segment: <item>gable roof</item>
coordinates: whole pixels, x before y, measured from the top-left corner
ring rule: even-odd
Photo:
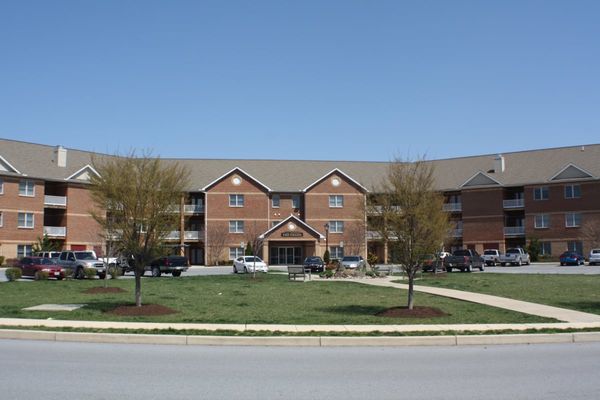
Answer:
[[[88,164],[77,171],[70,176],[64,179],[66,180],[70,180],[89,181],[89,174],[92,173],[99,177],[100,177],[100,175],[92,166]]]
[[[5,158],[0,155],[0,171],[6,172],[10,172],[18,174],[21,174],[17,169],[8,162]]]
[[[337,168],[334,168],[334,169],[327,173],[325,175],[318,179],[313,182],[301,191],[305,192],[309,190],[316,185],[325,179],[333,174],[337,174],[341,175],[363,190],[365,192],[369,192],[369,190],[347,174]]]
[[[298,225],[302,226],[305,229],[313,233],[321,239],[326,239],[322,234],[312,227],[305,222],[301,220],[291,213],[290,216],[280,222],[271,228],[261,235],[258,238],[263,239],[284,225],[292,221]]]
[[[201,191],[205,191],[228,176],[237,171],[237,172],[246,176],[264,188],[269,192],[271,192],[271,189],[259,180],[255,178],[251,175],[240,168],[236,167],[211,182],[207,185],[200,189]]]
[[[495,179],[486,174],[481,171],[479,171],[460,186],[463,187],[486,186],[493,186],[500,185],[502,184]]]
[[[571,163],[569,163],[563,168],[549,179],[551,181],[562,180],[585,179],[593,179],[594,177],[589,173],[583,169]]]

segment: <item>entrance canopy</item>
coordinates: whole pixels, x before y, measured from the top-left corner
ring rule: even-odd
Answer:
[[[261,235],[260,238],[266,241],[270,240],[285,241],[313,241],[317,240],[318,241],[326,239],[322,234],[292,214],[290,216],[273,227]]]

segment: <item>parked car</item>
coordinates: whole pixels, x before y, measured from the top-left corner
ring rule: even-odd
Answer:
[[[560,264],[561,266],[568,265],[584,265],[585,260],[583,256],[575,252],[571,252],[567,251],[567,252],[562,253],[560,257]]]
[[[358,268],[362,268],[366,265],[365,260],[361,257],[363,256],[344,256],[341,261],[341,265],[343,268],[354,269]]]
[[[55,278],[59,280],[63,279],[65,275],[63,270],[57,263],[56,259],[50,259],[52,258],[32,256],[34,257],[24,257],[19,261],[17,265],[22,271],[22,276],[29,276],[38,279],[41,272],[47,272],[49,278]]]
[[[592,249],[590,252],[588,260],[589,264],[589,265],[593,265],[600,264],[600,249]]]
[[[438,257],[434,254],[427,254],[420,260],[420,264],[422,271],[426,272],[429,271],[433,271],[434,269],[441,270],[442,268],[442,260],[438,259]]]
[[[84,268],[95,268],[97,276],[101,279],[105,278],[106,270],[102,261],[97,259],[94,251],[62,251],[57,262],[65,271],[65,273],[70,273],[77,279],[82,279],[85,277]]]
[[[322,258],[318,256],[308,256],[310,257],[306,257],[303,264],[305,268],[310,268],[311,272],[323,272],[325,267],[324,262]]]
[[[486,249],[488,250],[484,250],[482,257],[487,266],[494,266],[499,263],[500,255],[500,254],[499,250],[495,249]]]
[[[519,266],[524,265],[530,265],[530,256],[523,248],[517,247],[515,248],[511,248],[507,249],[505,253],[499,257],[499,261],[501,266],[508,264]]]
[[[39,257],[50,258],[54,259],[58,259],[60,255],[61,252],[59,251],[41,251],[35,253],[34,256]]]
[[[268,272],[268,267],[266,263],[259,257],[251,256],[241,256],[234,260],[233,269],[233,273],[239,273],[241,272],[246,273],[250,273],[255,271],[262,272]]]
[[[463,249],[454,251],[452,255],[445,258],[444,263],[447,272],[452,272],[453,269],[459,269],[463,272],[472,272],[475,267],[481,270],[479,271],[484,271],[484,266],[485,264],[482,258],[475,250],[467,249]]]
[[[161,257],[151,261],[150,268],[146,267],[145,270],[150,270],[152,277],[160,277],[164,273],[171,274],[175,277],[179,277],[181,273],[187,271],[189,268],[189,264],[188,259],[184,256],[172,255]]]

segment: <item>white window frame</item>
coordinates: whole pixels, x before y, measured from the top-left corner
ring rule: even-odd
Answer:
[[[272,228],[279,224],[281,221],[271,221],[271,228]]]
[[[540,243],[540,255],[549,256],[552,254],[552,242],[547,241],[543,241],[541,242]],[[546,250],[545,246],[549,247]]]
[[[565,199],[576,199],[581,198],[581,185],[577,184],[568,184],[570,185],[565,185],[564,190],[564,195]],[[578,192],[577,194],[575,193]]]
[[[244,233],[244,221],[242,220],[230,220],[229,223],[229,233],[237,234]]]
[[[35,225],[35,217],[34,213],[28,212],[18,212],[17,219],[17,227],[20,229],[34,229]],[[23,217],[23,225],[20,225],[21,214]],[[32,218],[28,218],[29,215]]]
[[[31,180],[25,179],[19,181],[19,196],[24,197],[35,197],[35,182]],[[22,185],[24,186],[22,189]],[[31,193],[30,191],[29,189],[31,189]],[[21,190],[24,189],[24,191]]]
[[[244,248],[242,247],[229,247],[229,260],[234,260],[238,258],[239,257],[244,256]]]
[[[271,202],[272,208],[280,208],[280,204],[281,198],[279,194],[273,194],[272,197]]]
[[[0,177],[0,195],[4,194],[4,182],[3,178]]]
[[[329,221],[329,233],[336,233],[340,234],[344,232],[344,221]]]
[[[344,248],[340,246],[330,246],[330,258],[333,259],[340,260],[343,258],[344,254]]]
[[[570,228],[577,228],[581,226],[581,220],[582,218],[581,213],[573,212],[569,213],[565,213],[565,227]]]
[[[28,257],[33,255],[33,246],[29,244],[20,244],[18,245],[17,246],[17,256],[18,258],[23,257]]]
[[[229,194],[229,207],[235,207],[239,208],[244,207],[245,200],[243,194]]]
[[[332,208],[343,208],[344,204],[344,196],[342,195],[329,195],[329,207]]]
[[[3,227],[3,218],[4,212],[0,210],[0,228]]]
[[[539,214],[534,216],[534,228],[537,229],[546,229],[550,227],[550,215],[548,214]]]
[[[540,187],[536,187],[532,190],[534,191],[533,195],[534,201],[541,201],[548,200],[549,198],[549,188],[546,186],[542,186]],[[539,192],[539,198],[537,195]]]

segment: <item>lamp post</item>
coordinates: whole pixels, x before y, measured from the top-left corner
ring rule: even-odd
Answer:
[[[326,222],[324,226],[326,235],[325,234],[326,244],[326,252],[330,251],[329,250],[328,245],[328,240],[329,224],[327,223]]]

